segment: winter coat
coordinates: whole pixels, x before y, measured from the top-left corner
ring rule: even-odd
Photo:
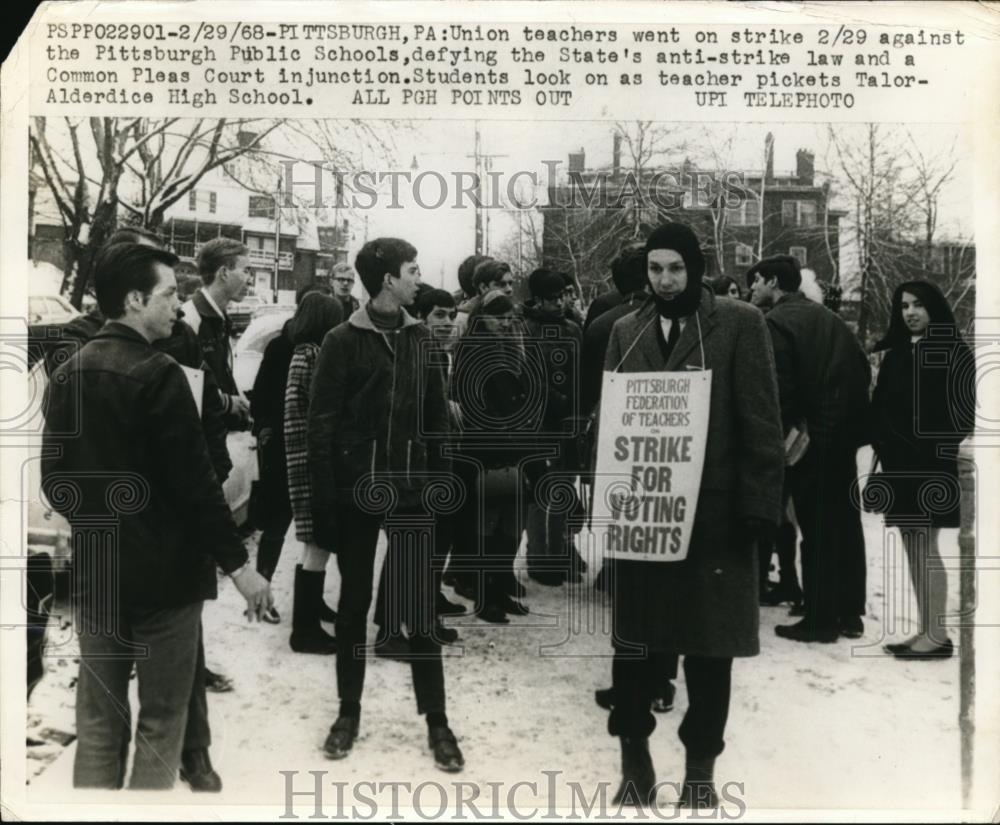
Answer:
[[[220,482],[225,482],[233,467],[227,444],[228,431],[222,397],[213,372],[204,361],[197,336],[186,322],[179,320],[174,325],[170,337],[153,342],[153,348],[172,356],[180,364],[189,368],[203,370],[202,422],[213,466]]]
[[[857,338],[840,317],[825,307],[797,292],[784,295],[765,316],[774,351],[783,428],[785,432],[804,421],[808,427],[810,449],[853,449],[866,442],[869,408],[870,364]]]
[[[532,392],[522,337],[515,331],[500,337],[482,336],[473,328],[457,344],[451,378],[450,397],[461,406],[463,431],[459,438],[461,453],[490,469],[515,466],[538,449],[543,397],[542,391]],[[536,400],[537,414],[525,414],[532,405],[532,399]]]
[[[579,387],[580,353],[582,342],[582,335],[579,325],[565,316],[554,316],[547,314],[530,304],[524,304],[521,315],[525,345],[539,348],[543,356],[547,385],[545,389],[546,401],[542,424],[548,433],[571,432],[567,420],[580,414],[578,393]],[[548,345],[555,340],[565,344],[561,348],[564,358],[553,357],[554,348]]]
[[[607,311],[619,305],[627,298],[616,288],[595,297],[588,307],[583,327],[584,334],[588,330],[591,324]]]
[[[297,540],[304,542],[313,542],[312,488],[309,472],[307,434],[309,395],[319,349],[317,344],[300,344],[294,348],[294,352],[288,372],[284,406],[283,440],[286,458],[288,494],[290,499],[295,522]]]
[[[584,415],[589,415],[599,401],[603,379],[605,355],[613,326],[618,319],[636,310],[649,296],[645,290],[638,290],[623,299],[617,291],[605,295],[618,295],[618,300],[595,316],[584,329],[581,362],[581,410]],[[597,299],[591,307],[597,303]]]
[[[755,544],[744,528],[746,519],[759,519],[776,526],[781,521],[784,454],[773,355],[763,316],[757,308],[703,291],[697,315],[689,316],[666,365],[657,340],[659,319],[653,302],[618,320],[613,327],[605,363],[606,369],[627,372],[666,370],[679,371],[703,366],[698,319],[705,366],[713,371],[706,451],[698,504],[687,559],[675,562],[615,561],[611,574],[614,585],[614,625],[616,642],[642,642],[654,649],[683,654],[722,657],[757,655],[758,651],[758,564]]]
[[[924,338],[914,345],[907,343],[889,350],[882,361],[872,399],[873,442],[883,470],[892,474],[885,478],[892,488],[892,501],[885,518],[887,525],[922,522],[934,527],[958,527],[960,523],[960,490],[958,483],[957,447],[973,431],[975,402],[975,359],[967,345],[954,339],[937,340]]]
[[[233,413],[234,399],[239,393],[233,373],[233,357],[231,343],[233,328],[228,315],[221,314],[208,302],[203,289],[198,291],[181,307],[185,322],[193,329],[198,338],[204,360],[213,373],[221,392],[222,401],[228,424],[232,428],[236,428],[237,420]]]
[[[294,347],[288,333],[289,325],[286,321],[281,333],[267,344],[253,385],[250,410],[253,421],[252,430],[258,441],[259,486],[254,517],[261,527],[286,525],[290,508],[287,463],[284,438],[285,394]],[[268,428],[271,433],[265,444],[261,444],[261,432]]]
[[[364,307],[325,336],[316,364],[308,413],[308,457],[313,489],[313,518],[327,528],[334,507],[356,507],[387,513],[394,507],[409,508],[420,506],[426,484],[449,469],[449,462],[436,451],[428,450],[428,440],[445,438],[450,428],[442,367],[428,357],[430,334],[426,327],[403,311],[402,327],[385,333],[376,328]],[[367,481],[386,482],[394,492],[381,505],[373,500],[379,490],[368,486]]]
[[[42,489],[52,507],[67,519],[75,531],[84,531],[84,541],[74,541],[75,592],[85,608],[118,607],[149,610],[193,603],[216,596],[216,564],[229,574],[247,562],[247,555],[212,464],[201,423],[187,379],[174,359],[154,349],[141,335],[123,324],[109,322],[78,352],[57,370],[46,391]],[[99,553],[107,547],[116,568],[115,593],[106,592],[107,561]],[[98,541],[91,540],[95,532],[104,533]]]

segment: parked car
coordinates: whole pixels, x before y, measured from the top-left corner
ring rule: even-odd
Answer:
[[[65,323],[82,314],[63,297],[57,294],[45,294],[43,295],[28,295],[28,325],[45,325]]]
[[[280,333],[283,326],[294,315],[294,308],[286,306],[282,311],[266,312],[252,319],[233,349],[233,370],[237,388],[249,398],[267,344]]]

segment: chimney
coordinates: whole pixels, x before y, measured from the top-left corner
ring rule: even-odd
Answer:
[[[612,175],[615,179],[620,175],[621,161],[621,147],[622,139],[621,134],[616,131],[613,137]]]
[[[804,149],[799,149],[796,154],[796,175],[800,185],[812,186],[814,182],[814,153]]]
[[[578,172],[582,173],[585,169],[585,153],[582,146],[578,153],[569,153],[568,166],[569,173]]]
[[[768,132],[765,139],[765,183],[770,184],[774,183],[774,138],[773,133]]]

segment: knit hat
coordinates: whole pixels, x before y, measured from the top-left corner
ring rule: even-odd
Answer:
[[[705,269],[705,261],[696,235],[687,225],[672,222],[661,225],[651,233],[647,240],[645,247],[647,258],[650,252],[660,249],[667,249],[675,251],[680,254],[685,264],[687,276],[687,285],[683,292],[671,300],[662,299],[653,289],[653,299],[661,315],[668,318],[679,318],[688,316],[697,310],[701,299],[703,277]]]

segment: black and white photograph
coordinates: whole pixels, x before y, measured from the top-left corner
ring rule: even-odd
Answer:
[[[399,25],[328,22],[311,6],[279,23],[251,21],[254,3],[239,24],[147,14],[134,25],[67,13],[30,34],[47,63],[16,128],[5,112],[3,316],[3,680],[4,812],[22,819],[246,817],[440,821],[452,819],[763,818],[989,821],[997,801],[995,430],[996,242],[995,88],[983,84],[983,122],[901,109],[900,72],[920,73],[926,50],[963,47],[980,20],[926,27],[794,17],[817,45],[800,71],[836,91],[790,91],[778,51],[796,26],[679,30],[641,2],[615,24],[556,18],[516,3],[462,26],[414,16],[387,3]],[[293,99],[326,82],[364,99],[337,111]],[[527,81],[506,94],[547,113],[501,109],[502,72]],[[578,89],[605,104],[553,115]],[[892,87],[884,112],[866,94],[884,75]],[[659,97],[689,94],[680,118]]]

